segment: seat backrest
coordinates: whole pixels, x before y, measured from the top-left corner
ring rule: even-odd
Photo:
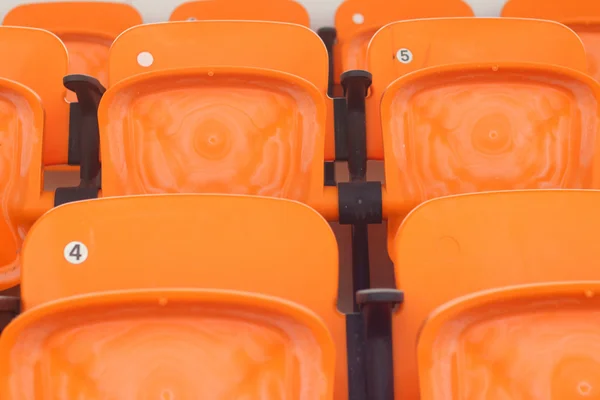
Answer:
[[[235,290],[259,293],[289,300],[312,310],[324,320],[335,339],[338,353],[336,386],[341,396],[346,392],[345,330],[342,316],[336,309],[338,273],[338,257],[335,237],[326,221],[313,209],[293,201],[263,197],[226,195],[159,195],[107,198],[69,204],[55,208],[40,218],[27,237],[22,255],[23,269],[21,291],[24,310],[59,299],[80,294],[122,289],[202,288]]]
[[[394,319],[394,343],[397,398],[418,398],[416,355],[414,348],[421,326],[432,311],[445,303],[477,291],[513,285],[575,280],[600,280],[600,271],[597,266],[600,252],[595,233],[600,225],[600,215],[597,205],[600,200],[600,190],[533,190],[483,193],[453,196],[432,200],[421,205],[406,218],[396,236],[393,251],[397,286],[405,292],[405,301]]]
[[[64,100],[66,91],[61,81],[68,69],[68,56],[64,45],[54,34],[38,29],[14,27],[0,27],[0,57],[11,62],[0,63],[0,78],[9,79],[18,82],[34,91],[41,99],[45,113],[45,119],[43,141],[43,165],[54,165],[67,164],[68,156],[68,103]],[[30,161],[40,163],[36,159]]]
[[[170,17],[170,21],[197,20],[255,20],[293,23],[309,27],[310,25],[310,19],[307,11],[302,4],[292,0],[260,0],[251,2],[244,0],[197,0],[183,3],[176,7]]]
[[[467,63],[479,64],[490,63],[517,63],[522,62],[552,64],[566,67],[585,72],[587,68],[585,50],[581,41],[572,30],[555,22],[509,18],[438,18],[397,22],[386,26],[377,32],[370,43],[368,51],[368,69],[373,75],[373,81],[370,97],[367,103],[368,143],[369,157],[379,159],[383,158],[380,111],[382,96],[396,80],[410,73],[430,67]]]
[[[326,136],[330,157],[333,153],[332,114],[331,102],[327,102],[327,53],[324,45],[315,33],[299,25],[271,22],[231,21],[200,21],[151,24],[132,28],[119,37],[111,49],[109,65],[109,88],[103,97],[99,111],[99,118],[103,167],[103,194],[107,196],[130,194],[174,192],[203,192],[265,195],[300,200],[316,207],[323,195],[323,163]]]
[[[3,331],[0,340],[0,358],[11,361],[0,364],[0,398],[5,399],[32,399],[37,392],[52,398],[100,398],[123,399],[137,398],[170,399],[256,399],[333,400],[335,360],[334,344],[326,327],[316,314],[305,308],[280,299],[253,293],[200,289],[190,290],[167,290],[123,291],[73,297],[37,307],[22,314]]]
[[[589,73],[596,79],[600,81],[600,2],[593,0],[576,0],[570,1],[562,0],[549,2],[542,7],[539,6],[539,2],[532,0],[509,0],[505,5],[502,11],[502,16],[509,17],[535,18],[539,19],[554,20],[569,26],[577,33],[584,43],[588,54]]]
[[[18,215],[22,205],[31,195],[35,194],[39,197],[42,180],[41,173],[42,143],[44,119],[44,110],[39,97],[29,88],[14,81],[0,77],[0,224],[0,290],[4,290],[17,285],[20,277],[20,269],[19,254],[24,233],[28,227],[23,225],[22,215]],[[0,44],[6,31],[0,28]]]
[[[30,28],[0,27],[0,57],[7,61],[0,64],[0,139],[0,216],[0,291],[18,284],[20,272],[19,252],[24,235],[38,216],[52,206],[52,196],[43,196],[43,166],[66,163],[68,144],[67,130],[68,110],[61,79],[67,70],[68,60],[66,50],[60,40],[50,32]]]
[[[600,317],[600,281],[596,280],[512,286],[479,292],[455,299],[435,310],[428,318],[419,336],[418,352],[420,400],[446,400],[468,398],[493,398],[500,392],[504,398],[557,398],[567,399],[593,397],[600,382],[598,370],[600,327],[593,322]]]
[[[370,145],[379,148],[378,137],[382,138],[387,196],[388,238],[392,239],[401,221],[412,208],[429,199],[448,195],[483,191],[552,188],[600,188],[599,162],[600,144],[597,139],[600,127],[600,85],[585,73],[586,57],[582,43],[573,31],[555,22],[517,19],[447,19],[410,21],[389,25],[381,30],[372,41],[369,50],[374,81],[368,110]],[[411,38],[417,43],[408,67],[401,62],[403,50],[409,49]],[[411,24],[430,27],[414,30],[416,36],[404,35]],[[547,43],[549,37],[555,37],[544,51],[540,42]],[[441,43],[461,43],[462,49]],[[424,58],[436,62],[427,68]],[[408,42],[407,48],[394,44]],[[381,123],[381,136],[377,127]]]
[[[346,0],[339,5],[335,15],[335,25],[337,33],[336,60],[336,74],[335,79],[339,80],[340,74],[345,71],[355,69],[366,69],[366,64],[367,47],[372,36],[382,27],[392,22],[424,18],[447,17],[468,17],[474,15],[469,5],[460,0],[419,0],[401,1],[375,0]]]
[[[53,2],[22,4],[9,11],[4,18],[3,25],[25,26],[45,29],[58,35],[65,44],[69,53],[69,73],[85,74],[93,76],[106,86],[107,80],[107,59],[110,46],[116,37],[125,30],[131,27],[142,23],[142,17],[134,7],[128,4],[113,2],[80,1],[82,2]],[[76,101],[76,96],[69,91],[68,96],[69,101]]]

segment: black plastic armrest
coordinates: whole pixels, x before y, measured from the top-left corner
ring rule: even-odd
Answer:
[[[71,74],[63,77],[63,85],[69,90],[75,93],[83,111],[90,111],[90,106],[92,111],[97,113],[98,106],[103,95],[106,91],[106,88],[101,84],[99,80],[91,76],[83,74]]]
[[[87,75],[79,74],[73,74],[63,77],[63,85],[77,95],[78,103],[71,103],[71,110],[69,144],[69,164],[80,164],[81,186],[97,186],[97,178],[100,172],[100,148],[98,118],[97,112],[102,97],[106,90],[102,84],[95,78]]]

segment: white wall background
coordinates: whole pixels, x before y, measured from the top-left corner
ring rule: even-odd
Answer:
[[[187,0],[109,0],[131,4],[137,8],[142,14],[146,22],[155,22],[167,20],[172,10],[178,5]],[[336,8],[343,0],[300,0],[310,13],[313,28],[318,28],[324,26],[331,26],[333,23],[333,18]],[[471,6],[477,16],[498,16],[506,0],[463,0]],[[5,13],[18,4],[45,1],[53,1],[51,0],[0,0],[0,18],[3,18]],[[390,2],[403,0],[389,0]],[[424,0],[415,0],[418,1],[426,1]]]

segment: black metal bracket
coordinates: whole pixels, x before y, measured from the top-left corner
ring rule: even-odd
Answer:
[[[370,400],[394,400],[393,345],[392,330],[392,319],[393,309],[404,301],[404,292],[394,289],[369,289],[359,291],[356,295],[356,300],[359,305],[363,321],[365,344],[365,364],[367,393]]]
[[[68,202],[82,200],[97,197],[97,193],[101,186],[100,180],[101,173],[99,127],[97,111],[102,97],[106,90],[97,79],[90,76],[79,74],[74,74],[63,77],[63,85],[77,95],[78,102],[71,104],[69,143],[69,164],[80,166],[80,183],[78,187],[65,187],[57,189],[55,195],[55,206]]]
[[[367,377],[365,353],[366,349],[365,336],[366,331],[365,329],[363,315],[359,312],[354,312],[345,315],[346,327],[347,366],[348,376],[348,400],[371,400],[368,398],[366,376]]]
[[[21,301],[19,297],[13,296],[0,296],[0,334],[12,320],[20,314],[21,310]]]
[[[343,182],[338,184],[338,204],[339,220],[340,224],[378,224],[382,223],[383,216],[382,197],[382,186],[381,182],[354,181],[356,182]]]
[[[338,183],[338,211],[340,224],[351,225],[352,267],[352,275],[353,297],[359,291],[370,288],[370,271],[368,225],[382,223],[382,187],[381,182],[366,182],[357,181],[353,182]],[[358,311],[358,304],[355,297],[353,301],[353,311]]]

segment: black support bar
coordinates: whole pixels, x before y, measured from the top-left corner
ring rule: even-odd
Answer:
[[[368,396],[365,376],[367,376],[365,357],[366,344],[365,343],[365,333],[364,320],[360,312],[355,312],[345,315],[346,325],[347,369],[348,367],[348,386],[349,400],[370,400]]]
[[[356,296],[357,301],[360,306],[365,330],[365,363],[367,392],[369,400],[394,400],[394,381],[392,333],[392,314],[395,306],[402,303],[404,299],[404,292],[393,289],[369,289],[358,292]]]
[[[317,33],[324,43],[327,50],[329,63],[328,82],[328,96],[333,97],[334,93],[335,81],[334,74],[335,76],[334,53],[334,46],[336,42],[337,36],[337,32],[335,28],[331,27],[323,27],[318,30]]]

